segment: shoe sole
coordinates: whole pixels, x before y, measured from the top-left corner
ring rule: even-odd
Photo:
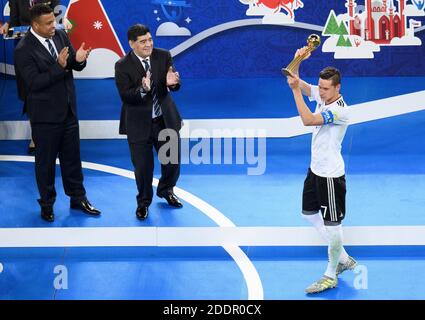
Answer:
[[[326,291],[330,289],[332,289],[336,288],[336,284],[335,286],[332,286],[320,291],[313,291],[309,292],[311,291],[306,291],[307,294],[313,294],[320,293]]]
[[[334,285],[319,291],[309,291],[305,290],[305,292],[309,294],[313,294],[323,292],[327,290],[332,289],[337,287],[337,284]]]

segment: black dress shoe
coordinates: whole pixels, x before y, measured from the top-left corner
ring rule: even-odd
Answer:
[[[165,199],[168,203],[169,205],[174,207],[179,208],[183,207],[183,206],[179,199],[173,192],[170,192],[165,195],[160,197]]]
[[[52,222],[54,221],[54,217],[53,208],[51,207],[42,207],[41,210],[41,218],[46,221],[48,222]]]
[[[136,211],[136,217],[140,220],[145,220],[148,216],[148,207],[146,206],[139,206]]]
[[[101,214],[101,211],[97,209],[93,206],[91,204],[86,198],[85,200],[77,201],[71,201],[71,205],[70,205],[72,209],[75,209],[83,211],[88,214],[92,215],[96,215],[96,216]]]

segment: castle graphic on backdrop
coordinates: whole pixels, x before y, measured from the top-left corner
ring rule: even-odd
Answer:
[[[335,59],[369,59],[374,58],[374,52],[379,52],[381,46],[420,46],[422,43],[420,39],[415,36],[415,28],[422,26],[421,22],[407,17],[424,15],[424,0],[411,0],[414,4],[407,4],[407,0],[365,0],[361,2],[354,0],[346,0],[346,12],[336,15],[334,10],[331,10],[321,35],[330,37],[323,42],[322,52],[334,52]]]
[[[360,14],[356,14],[355,12],[357,4],[355,0],[347,0],[346,6],[348,11],[349,21],[349,33],[352,35],[357,35],[366,40],[372,41],[378,44],[389,43],[394,37],[403,38],[406,34],[406,17],[405,12],[406,4],[406,0],[396,0],[398,3],[397,8],[394,4],[394,0],[384,0],[378,1],[366,0],[365,7],[366,11]]]

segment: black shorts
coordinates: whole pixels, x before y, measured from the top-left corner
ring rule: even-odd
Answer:
[[[328,178],[315,175],[309,167],[307,176],[304,183],[302,208],[304,214],[311,214],[316,213],[320,210],[322,214],[324,221],[329,222],[326,224],[339,224],[345,218],[345,206],[346,186],[345,175],[337,178]]]

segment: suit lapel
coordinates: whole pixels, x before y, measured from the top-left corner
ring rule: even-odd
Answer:
[[[32,43],[36,48],[39,53],[50,62],[56,62],[50,53],[31,32],[28,32],[28,36]]]
[[[131,59],[135,66],[138,73],[141,77],[145,77],[146,75],[146,73],[144,67],[143,67],[141,62],[134,52],[132,51],[131,50],[130,55]]]
[[[52,39],[56,47],[57,52],[58,56],[59,54],[63,48],[64,46],[62,42],[60,37],[57,32],[56,32]]]
[[[158,82],[159,73],[158,75],[159,68],[159,64],[157,52],[154,48],[153,50],[150,61],[151,63],[152,74],[153,80],[155,83],[159,83]]]

